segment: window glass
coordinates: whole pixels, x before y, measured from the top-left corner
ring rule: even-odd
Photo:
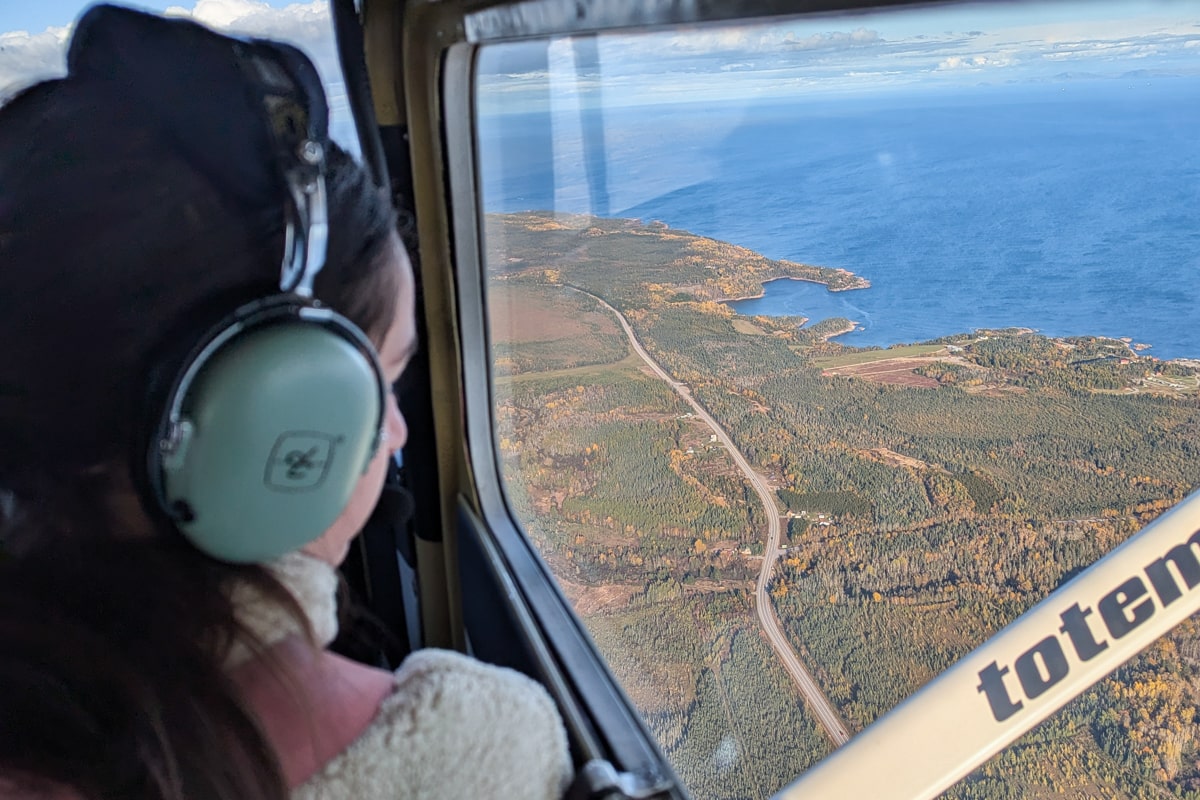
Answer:
[[[289,42],[303,50],[315,63],[322,76],[331,111],[331,137],[357,156],[359,147],[338,60],[328,0],[299,3],[282,0],[143,0],[128,5],[155,12],[193,19],[225,34],[260,37]],[[76,20],[91,3],[77,2],[12,3],[0,5],[0,103],[21,89],[37,81],[65,74],[65,51]]]
[[[477,72],[478,130],[497,446],[510,505],[695,797],[767,797],[1200,483],[1200,329],[1189,323],[1200,300],[1200,146],[1200,18],[1187,3],[968,5],[485,46]],[[1200,792],[1200,628],[1190,620],[948,792],[950,797],[1089,796],[1101,786],[1119,798]],[[817,688],[804,695],[787,664],[798,663]]]

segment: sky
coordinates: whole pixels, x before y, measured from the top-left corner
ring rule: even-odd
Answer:
[[[1200,75],[1200,0],[1070,0],[1027,2],[1005,1],[847,15],[807,17],[788,22],[682,29],[651,33],[603,35],[590,61],[570,40],[498,45],[486,48],[480,62],[481,106],[485,112],[538,108],[552,102],[601,102],[605,105],[648,105],[682,99],[721,101],[787,97],[798,91],[872,95],[900,86],[943,87],[1139,76]],[[225,31],[281,38],[299,45],[311,55],[327,81],[337,139],[350,131],[326,1],[234,0],[140,0],[141,7],[188,16]],[[32,81],[62,73],[62,55],[72,21],[87,4],[81,0],[0,1],[0,100]]]
[[[530,110],[574,102],[610,107],[652,105],[676,101],[742,102],[794,96],[798,92],[837,95],[879,96],[899,87],[933,90],[937,88],[1124,78],[1133,75],[1152,79],[1178,75],[1200,75],[1200,3],[1195,0],[1043,0],[1038,2],[966,3],[937,8],[912,8],[851,15],[817,16],[767,24],[708,27],[600,37],[593,53],[565,39],[547,45],[522,42],[493,47],[481,57],[481,106],[485,112]]]
[[[93,3],[88,0],[37,0],[33,2],[15,0],[0,5],[0,33],[16,31],[39,33],[47,29],[68,26],[81,14],[82,10]],[[177,0],[121,0],[118,4],[162,13],[173,7],[184,6],[192,10],[201,5],[201,14],[213,20],[231,19],[265,9],[280,9],[296,4],[294,0],[204,0],[188,2]]]

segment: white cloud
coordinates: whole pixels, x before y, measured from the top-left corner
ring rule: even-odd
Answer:
[[[703,55],[723,53],[738,53],[745,54],[776,51],[785,35],[779,30],[760,24],[755,24],[712,30],[684,30],[674,34],[652,33],[631,38],[630,43],[640,40],[642,51],[653,53],[690,54]]]
[[[667,43],[668,49],[680,52],[699,53],[721,52],[735,50],[752,50],[757,46],[761,35],[759,29],[732,27],[718,30],[690,31],[682,34],[672,35]],[[660,41],[654,42],[655,46],[662,45]],[[646,37],[651,40],[659,37]]]
[[[191,10],[178,6],[172,6],[167,9],[166,14],[173,16],[187,16],[218,29],[227,29],[244,19],[270,13],[272,9],[267,3],[250,0],[199,0]]]
[[[331,37],[331,24],[328,3],[318,0],[308,3],[294,3],[283,8],[274,8],[258,0],[197,0],[196,5],[190,10],[177,6],[168,9],[168,15],[189,17],[222,32],[281,39],[303,46],[319,45]]]
[[[0,33],[0,101],[24,87],[38,81],[62,75],[65,71],[65,44],[69,37],[71,27],[49,28],[41,33],[33,34],[23,31]]]
[[[868,45],[883,41],[877,31],[861,27],[849,32],[838,31],[815,34],[805,37],[797,38],[791,31],[783,38],[783,43],[786,47],[805,50],[816,49],[828,49]]]
[[[736,26],[715,30],[690,30],[666,36],[655,34],[643,37],[644,50],[661,54],[663,50],[675,53],[699,54],[736,53],[746,54],[755,53],[775,54],[784,49],[795,50],[835,49],[874,44],[882,41],[877,31],[860,28],[850,31],[831,31],[799,36],[793,31],[777,25],[764,25]]]
[[[974,56],[952,56],[940,61],[935,70],[940,71],[963,70],[978,70],[990,67],[1001,67],[1008,66],[1013,62],[1009,59],[978,55]]]
[[[1121,59],[1138,59],[1158,55],[1172,50],[1190,48],[1195,39],[1183,41],[1180,37],[1168,36],[1159,37],[1142,37],[1134,40],[1124,39],[1116,41],[1085,41],[1057,44],[1048,52],[1042,53],[1042,58],[1054,61],[1092,59],[1115,61]]]

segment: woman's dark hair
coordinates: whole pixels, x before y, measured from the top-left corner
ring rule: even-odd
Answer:
[[[39,84],[0,110],[0,297],[5,306],[0,328],[0,485],[21,493],[27,476],[52,473],[56,479],[129,457],[126,448],[146,424],[144,398],[147,368],[171,371],[205,330],[246,300],[278,293],[284,222],[283,197],[266,197],[258,207],[240,206],[221,194],[151,125],[130,110],[122,119],[120,101],[86,83],[65,80]],[[316,282],[316,295],[380,341],[397,302],[393,273],[379,268],[393,223],[391,211],[363,171],[333,143],[327,148],[330,227],[328,259]]]
[[[149,540],[94,538],[69,545],[51,544],[0,565],[0,795],[10,797],[5,780],[37,798],[37,785],[67,786],[86,798],[286,798],[278,759],[238,701],[236,693],[221,668],[218,641],[231,613],[219,587],[230,576],[218,563],[186,551],[187,545]]]
[[[286,790],[274,755],[221,669],[231,643],[248,638],[235,619],[228,595],[230,581],[251,581],[299,614],[294,602],[263,567],[226,565],[202,555],[159,521],[154,535],[132,535],[112,498],[130,485],[131,464],[147,427],[146,392],[151,373],[172,370],[211,323],[247,300],[278,291],[284,221],[282,196],[251,204],[224,196],[142,111],[95,83],[71,78],[37,84],[0,109],[0,643],[0,786],[50,781],[91,798],[285,798]],[[328,259],[315,287],[317,297],[349,318],[379,344],[395,312],[397,271],[385,268],[394,221],[389,204],[343,149],[327,146],[330,233]]]

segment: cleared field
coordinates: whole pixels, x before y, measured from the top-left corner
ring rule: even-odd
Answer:
[[[1144,379],[1143,384],[1148,391],[1172,395],[1178,395],[1193,394],[1200,390],[1200,376],[1194,375],[1186,376],[1152,376]]]
[[[814,365],[824,369],[828,369],[865,364],[880,361],[912,357],[928,356],[941,352],[945,352],[945,346],[934,344],[922,344],[897,347],[883,350],[873,350],[850,353],[839,356],[814,360]]]
[[[515,344],[534,342],[567,340],[590,337],[599,334],[620,335],[620,330],[612,317],[595,303],[563,288],[503,282],[496,281],[489,292],[489,312],[494,330],[503,333],[504,339]]]
[[[740,333],[751,335],[768,335],[766,331],[749,321],[741,318],[736,318],[732,320],[732,327]]]
[[[624,335],[610,314],[591,298],[563,287],[533,285],[498,280],[492,282],[489,292],[489,313],[495,356],[494,370],[498,376],[553,372],[622,361],[630,352]]]
[[[940,385],[936,379],[918,374],[914,370],[936,359],[922,358],[893,358],[865,364],[825,369],[824,374],[830,376],[852,377],[879,383],[924,388],[934,388]]]
[[[572,379],[595,378],[624,370],[635,371],[645,374],[644,363],[635,353],[631,352],[621,360],[607,363],[523,373],[512,375],[496,374],[493,379],[497,386],[555,379]]]

